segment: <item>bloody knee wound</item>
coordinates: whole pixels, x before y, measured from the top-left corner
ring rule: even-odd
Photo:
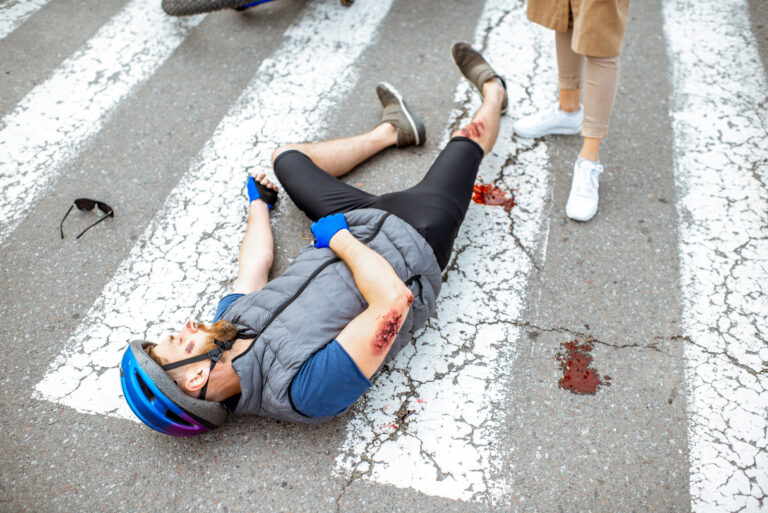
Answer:
[[[458,131],[457,134],[471,139],[480,139],[485,131],[485,124],[482,119],[478,119],[478,120],[470,122],[467,126]]]
[[[387,350],[397,335],[399,330],[402,319],[402,315],[396,312],[391,312],[386,315],[383,318],[379,323],[373,343],[373,352],[376,354],[381,354]]]

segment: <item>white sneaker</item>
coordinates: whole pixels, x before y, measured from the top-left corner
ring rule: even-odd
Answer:
[[[598,207],[598,200],[599,176],[603,171],[603,167],[600,163],[587,160],[580,157],[575,162],[571,188],[569,196],[566,206],[566,213],[569,218],[579,221],[588,221],[596,214]]]
[[[559,101],[548,108],[526,117],[519,119],[514,125],[514,130],[517,135],[527,138],[536,138],[551,134],[578,134],[581,130],[583,119],[583,107],[581,104],[579,110],[571,113],[563,111],[559,108]]]

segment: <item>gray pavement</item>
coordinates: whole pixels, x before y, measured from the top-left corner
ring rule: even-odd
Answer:
[[[600,150],[605,170],[600,183],[600,214],[588,224],[569,221],[563,211],[570,187],[571,169],[581,143],[578,138],[551,136],[551,167],[554,177],[546,260],[531,289],[532,306],[526,326],[527,339],[510,374],[512,390],[525,391],[505,404],[511,420],[504,440],[511,447],[509,472],[513,474],[520,511],[609,511],[686,511],[689,507],[686,441],[686,403],[682,387],[683,369],[675,232],[671,221],[675,218],[672,150],[667,143],[673,137],[667,116],[670,85],[662,72],[667,60],[660,35],[661,20],[659,2],[632,5],[623,54],[620,85],[609,134]],[[591,396],[558,393],[557,382],[562,373],[555,363],[562,342],[594,340],[594,368],[612,377],[612,385]]]
[[[504,420],[494,449],[502,458],[501,477],[511,485],[503,496],[483,501],[454,500],[337,473],[335,463],[351,414],[321,426],[296,426],[254,417],[234,417],[223,429],[194,439],[177,439],[157,434],[129,420],[90,414],[31,396],[35,387],[211,135],[233,101],[310,2],[283,0],[242,13],[224,12],[208,15],[161,68],[111,113],[103,129],[88,141],[85,151],[71,160],[12,235],[0,244],[0,316],[6,320],[0,362],[0,430],[6,443],[0,459],[0,511],[479,511],[690,511],[686,408],[671,123],[668,117],[671,88],[659,0],[634,1],[630,12],[619,91],[610,134],[602,149],[601,209],[593,221],[584,225],[567,220],[564,213],[572,164],[581,144],[578,137],[548,137],[552,190],[546,205],[548,233],[544,247],[526,248],[536,257],[515,354],[505,356],[504,399],[496,405]],[[345,178],[348,182],[378,194],[413,184],[439,151],[440,137],[452,109],[458,75],[448,53],[453,40],[472,40],[483,2],[398,0],[384,21],[375,42],[356,62],[361,78],[328,119],[327,137],[338,137],[367,129],[378,120],[375,84],[384,79],[406,91],[410,106],[422,114],[430,132],[424,147],[382,153]],[[4,115],[124,5],[123,1],[54,0],[0,43],[0,115]],[[557,388],[562,373],[557,358],[564,341],[593,339],[594,367],[613,382],[593,395],[574,395]],[[308,221],[284,196],[280,226],[275,226],[276,258],[272,273],[278,275],[309,236]],[[116,216],[77,241],[72,237],[85,222],[69,218],[66,240],[59,240],[57,223],[74,197],[96,197],[115,207]],[[763,65],[768,65],[768,18],[760,0],[750,1],[750,11]]]

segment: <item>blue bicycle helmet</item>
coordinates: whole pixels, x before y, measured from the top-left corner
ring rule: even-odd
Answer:
[[[162,367],[147,354],[146,348],[156,344],[145,341],[134,341],[129,344],[120,363],[121,384],[125,398],[132,410],[140,420],[150,427],[163,433],[175,436],[195,436],[212,430],[222,426],[228,415],[227,407],[217,402],[204,400],[205,388],[201,393],[201,398],[194,398],[185,394],[167,374],[167,369],[210,358],[212,369],[225,349],[223,343],[205,354]]]

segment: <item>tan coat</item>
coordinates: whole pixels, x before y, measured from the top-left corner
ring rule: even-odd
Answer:
[[[527,15],[531,21],[557,31],[566,32],[571,28],[573,29],[572,44],[573,51],[582,55],[594,57],[611,57],[620,55],[630,0],[528,0]],[[572,13],[572,20],[569,14],[569,6]]]

